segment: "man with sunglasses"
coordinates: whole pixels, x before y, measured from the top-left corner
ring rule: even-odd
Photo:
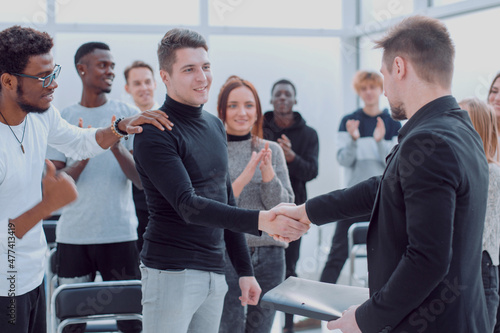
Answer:
[[[99,154],[117,142],[122,134],[132,134],[142,132],[141,124],[150,123],[161,129],[170,128],[170,123],[162,113],[150,112],[123,119],[114,126],[110,122],[106,127],[97,129],[80,129],[67,123],[51,105],[54,90],[58,86],[55,80],[60,70],[54,63],[51,51],[54,43],[49,35],[32,29],[15,26],[0,32],[0,262],[0,332],[29,333],[46,333],[44,290],[42,286],[46,246],[41,220],[63,206],[73,201],[77,195],[75,185],[65,173],[56,173],[54,165],[47,160],[47,174],[42,178],[47,145],[52,145],[74,159],[84,159]]]

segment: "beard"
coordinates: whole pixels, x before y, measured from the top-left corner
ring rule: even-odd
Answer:
[[[404,105],[402,103],[397,106],[390,104],[391,114],[391,118],[398,121],[405,120],[407,119],[406,112]]]
[[[17,99],[16,101],[18,105],[24,112],[29,113],[43,113],[47,111],[50,107],[50,105],[46,108],[40,108],[39,106],[35,105],[32,104],[24,99],[24,92],[22,88],[22,84],[18,84],[17,91]]]

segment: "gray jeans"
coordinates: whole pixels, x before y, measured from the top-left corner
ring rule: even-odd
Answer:
[[[143,327],[143,333],[217,333],[225,295],[228,290],[224,275],[203,271],[187,269],[178,271],[160,270],[151,268],[141,265],[142,283]]]

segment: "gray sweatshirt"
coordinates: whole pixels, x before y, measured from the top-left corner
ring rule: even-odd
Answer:
[[[256,147],[252,149],[252,139],[248,139],[243,141],[228,141],[229,170],[232,183],[242,173],[250,160],[252,151],[259,151],[264,148],[265,142],[269,142],[269,147],[272,151],[272,164],[275,172],[275,176],[269,183],[263,183],[261,173],[258,166],[251,181],[244,188],[240,195],[236,200],[238,207],[250,209],[267,210],[272,208],[282,202],[289,203],[294,203],[294,196],[289,177],[285,158],[282,149],[277,143],[265,140],[258,139]],[[252,235],[246,234],[247,241],[249,247],[272,246],[280,246],[285,248],[289,245],[283,242],[276,241],[265,232],[260,237]]]

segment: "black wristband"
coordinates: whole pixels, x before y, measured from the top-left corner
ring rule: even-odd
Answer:
[[[127,139],[128,139],[128,133],[124,131],[120,130],[118,125],[121,120],[123,120],[123,118],[120,118],[116,119],[113,125],[114,128],[116,132]]]

